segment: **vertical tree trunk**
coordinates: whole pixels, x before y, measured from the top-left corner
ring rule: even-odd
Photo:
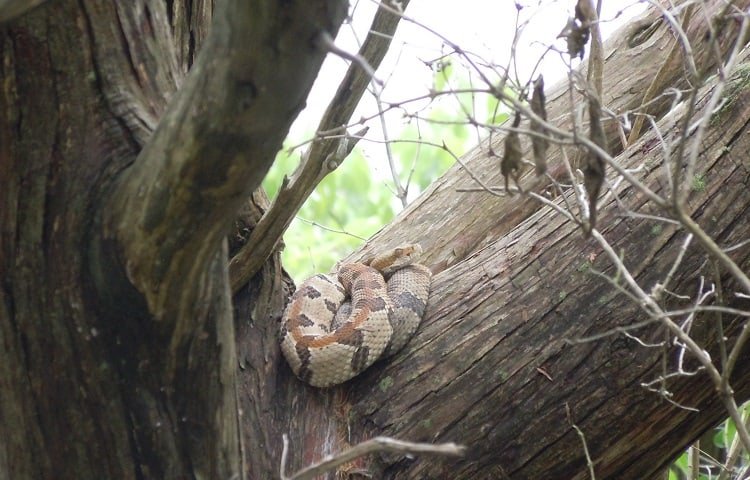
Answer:
[[[218,1],[211,35],[207,29],[213,2],[62,0],[48,3],[0,27],[0,225],[0,343],[0,444],[0,473],[11,478],[236,478],[243,475],[232,306],[228,292],[226,235],[241,203],[260,183],[295,116],[301,108],[325,54],[315,41],[322,31],[334,36],[346,12],[345,2]]]

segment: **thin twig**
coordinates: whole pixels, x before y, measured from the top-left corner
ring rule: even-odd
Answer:
[[[692,240],[693,236],[692,234],[688,234],[682,244],[678,252],[678,254],[670,270],[665,277],[663,281],[656,284],[651,290],[651,294],[655,299],[659,300],[663,291],[667,290],[669,284],[677,269],[681,263],[688,248]]]
[[[358,458],[373,453],[386,451],[413,454],[433,454],[453,456],[461,456],[465,454],[466,447],[452,443],[434,444],[409,442],[386,437],[376,437],[358,444],[335,455],[326,456],[322,461],[301,470],[290,476],[286,476],[285,469],[288,451],[288,436],[283,434],[283,446],[280,470],[280,476],[282,480],[303,480],[312,479],[339,466]]]
[[[337,46],[330,34],[326,31],[322,31],[318,39],[319,45],[324,49],[342,58],[349,60],[360,67],[370,79],[373,82],[381,86],[384,83],[375,76],[375,71],[368,61],[362,55],[349,52]]]
[[[568,403],[565,403],[565,407],[566,415],[569,425],[574,429],[580,438],[591,480],[595,480],[596,478],[594,468],[594,464],[590,455],[585,436],[581,429],[572,421],[572,417],[569,405]]]
[[[345,235],[350,236],[358,240],[363,241],[368,240],[365,238],[347,231],[333,228],[332,227],[328,227],[317,222],[313,221],[297,216],[297,220],[301,221],[310,225],[332,233],[342,234]]]
[[[739,283],[746,293],[750,293],[750,278],[716,243],[696,222],[681,209],[677,213],[676,217],[688,231],[692,233],[708,254],[713,256],[725,268],[726,268]]]
[[[330,171],[327,167],[331,159],[338,163],[344,160],[340,156],[342,144],[340,140],[328,140],[317,138],[302,156],[304,160],[291,176],[300,181],[292,188],[282,188],[269,209],[256,225],[246,243],[230,262],[230,280],[232,292],[237,292],[259,269],[277,246],[283,234],[302,205],[323,177]],[[372,78],[371,74],[378,68],[389,49],[392,37],[402,17],[402,12],[410,0],[399,0],[399,10],[387,9],[384,1],[373,18],[368,35],[356,56],[357,61],[350,64],[345,75],[319,123],[317,132],[332,131],[339,135],[347,133],[345,126],[348,122]],[[351,151],[356,141],[344,144]],[[326,38],[324,34],[318,41],[326,45]],[[328,48],[332,48],[329,41]]]

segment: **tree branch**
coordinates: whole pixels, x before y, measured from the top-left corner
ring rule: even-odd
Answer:
[[[153,136],[130,168],[124,172],[115,187],[111,201],[103,208],[107,235],[115,237],[120,257],[129,279],[146,298],[151,313],[161,320],[191,311],[199,276],[222,241],[243,201],[261,182],[295,117],[302,107],[326,52],[317,47],[316,39],[324,32],[335,35],[346,13],[346,2],[335,0],[323,2],[291,2],[227,0],[217,3],[210,35],[180,90],[174,95]],[[249,45],[266,45],[270,48],[248,48]]]
[[[28,11],[47,1],[45,0],[0,0],[0,23],[6,22],[11,20],[24,14]]]
[[[320,462],[305,468],[290,476],[285,475],[285,465],[288,448],[288,439],[286,434],[283,434],[283,446],[282,461],[280,469],[280,476],[282,480],[305,480],[312,479],[360,457],[377,452],[393,452],[413,454],[422,454],[427,453],[454,456],[463,456],[467,448],[453,443],[436,444],[408,442],[387,437],[376,437],[358,444],[344,451],[332,456],[327,457]]]
[[[366,128],[351,136],[345,134],[338,136],[338,148],[330,154],[322,163],[303,156],[301,165],[294,173],[291,179],[285,177],[279,190],[277,197],[252,231],[247,242],[231,260],[229,266],[230,283],[232,293],[236,293],[266,261],[267,257],[277,245],[281,237],[265,236],[255,232],[262,232],[269,228],[284,224],[286,229],[299,210],[309,194],[327,175],[339,167],[348,156],[367,130]],[[317,168],[310,168],[313,164]],[[299,194],[307,192],[304,196]]]
[[[372,21],[370,32],[355,58],[360,60],[351,63],[336,93],[330,103],[317,128],[317,135],[324,138],[317,138],[303,156],[304,160],[291,176],[299,181],[292,187],[286,188],[282,186],[271,207],[255,227],[246,244],[230,262],[230,273],[233,293],[250,279],[265,261],[276,246],[298,210],[320,181],[329,172],[326,163],[334,154],[339,147],[339,137],[346,134],[344,127],[349,120],[372,78],[371,73],[377,69],[388,50],[393,35],[402,16],[392,13],[381,6]],[[277,204],[284,206],[285,214],[279,216]],[[409,1],[401,0],[400,8],[405,9]],[[360,66],[364,61],[370,68],[365,70]],[[333,134],[333,138],[322,137]],[[277,213],[271,215],[271,210]]]

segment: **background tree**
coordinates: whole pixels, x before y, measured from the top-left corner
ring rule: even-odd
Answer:
[[[347,384],[330,390],[310,389],[296,380],[278,355],[277,324],[290,289],[277,254],[281,234],[314,186],[346,157],[358,137],[345,127],[370,78],[365,65],[376,69],[401,16],[390,7],[379,9],[368,37],[318,128],[301,164],[270,205],[259,188],[328,50],[343,55],[331,42],[347,12],[343,2],[216,2],[123,2],[59,0],[24,13],[21,2],[1,1],[0,209],[0,340],[1,473],[11,478],[269,478],[279,475],[282,433],[289,434],[288,469],[296,469],[376,434],[427,442],[454,441],[469,446],[465,458],[415,461],[395,454],[360,459],[338,469],[340,475],[365,471],[377,478],[588,478],[646,478],[658,474],[686,445],[737,407],[750,393],[748,334],[748,188],[745,2],[709,2],[668,11],[654,8],[612,39],[604,53],[592,46],[592,82],[564,83],[547,91],[548,177],[521,176],[525,195],[505,196],[497,155],[509,126],[485,125],[492,134],[371,240],[360,255],[403,241],[421,241],[435,275],[427,318],[405,351]],[[599,203],[598,227],[587,240],[580,234],[589,219],[582,182],[564,157],[574,155],[573,168],[594,154],[609,170]],[[589,140],[576,105],[584,105],[588,116],[597,103],[603,107],[603,142]],[[479,88],[535,121],[542,120],[519,98],[490,81]],[[609,120],[605,113],[646,112],[648,120],[621,142],[621,122]],[[597,30],[588,12],[578,26]],[[522,152],[532,148],[521,125]]]

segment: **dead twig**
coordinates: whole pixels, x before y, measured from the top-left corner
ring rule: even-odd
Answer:
[[[453,456],[460,456],[464,455],[466,447],[451,442],[440,444],[417,443],[404,441],[382,436],[376,437],[358,444],[335,455],[330,455],[314,465],[306,467],[288,477],[285,471],[288,452],[288,437],[284,433],[282,455],[280,469],[280,476],[282,480],[303,480],[312,479],[319,475],[332,470],[355,459],[372,453],[385,451],[412,454],[435,454]]]
[[[402,17],[402,12],[410,0],[401,0],[396,11],[384,2],[378,10],[371,24],[368,35],[358,53],[351,55],[353,60],[318,125],[319,135],[303,155],[303,160],[292,175],[294,182],[283,185],[271,206],[253,230],[247,242],[230,262],[230,281],[232,292],[237,292],[259,269],[277,246],[283,234],[302,205],[325,175],[330,172],[330,161],[339,163],[346,158],[341,156],[342,151],[350,152],[356,141],[342,144],[340,140],[329,140],[319,132],[331,131],[337,135],[346,134],[345,128],[361,98],[388,50],[393,35]],[[318,41],[322,48],[335,48],[323,35]],[[342,55],[341,50],[336,48],[335,53]],[[354,136],[364,135],[365,129]]]

